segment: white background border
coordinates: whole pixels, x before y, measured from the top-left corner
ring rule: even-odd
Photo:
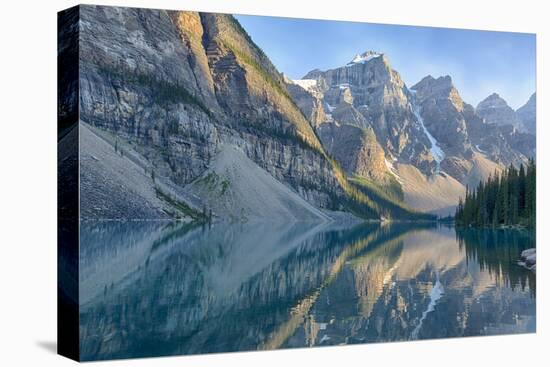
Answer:
[[[56,49],[56,12],[77,3],[72,1],[30,1],[14,0],[2,3],[0,73],[1,98],[0,141],[0,243],[2,250],[0,257],[0,366],[64,366],[74,363],[55,354],[56,324]],[[549,324],[550,309],[546,290],[549,271],[547,255],[550,244],[549,220],[544,217],[548,210],[550,138],[544,103],[547,99],[544,88],[548,81],[550,29],[545,1],[518,0],[514,1],[463,0],[448,2],[441,0],[314,1],[310,0],[220,0],[124,1],[99,1],[100,4],[115,5],[328,19],[537,33],[538,213],[537,335],[465,338],[460,339],[291,350],[240,353],[103,362],[105,366],[207,366],[281,366],[310,365],[327,366],[342,365],[427,366],[434,365],[457,366],[472,365],[499,366],[548,365]]]

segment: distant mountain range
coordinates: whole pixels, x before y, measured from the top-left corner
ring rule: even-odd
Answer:
[[[81,139],[81,213],[84,218],[135,218],[166,217],[201,218],[208,213],[219,219],[242,220],[259,219],[323,220],[346,217],[351,213],[366,218],[431,219],[423,213],[450,214],[467,185],[472,185],[508,164],[520,164],[535,155],[535,96],[515,112],[497,95],[492,95],[475,108],[464,102],[449,76],[435,78],[428,76],[409,88],[384,54],[370,51],[357,55],[347,64],[331,70],[313,70],[299,80],[290,80],[280,72],[231,15],[81,5],[79,9],[79,86],[61,94],[60,104],[73,99],[78,92]],[[60,56],[69,50],[60,47]]]
[[[508,125],[515,127],[519,131],[532,134],[536,134],[536,94],[533,94],[525,104],[517,110],[515,111],[510,107],[504,99],[500,97],[497,93],[493,93],[478,104],[476,111],[479,115],[485,119],[486,123],[491,123],[503,126]]]
[[[535,95],[516,112],[496,93],[488,97],[475,108],[463,101],[450,76],[436,78],[427,76],[409,89],[398,72],[392,69],[388,56],[372,51],[354,56],[352,61],[341,67],[325,71],[313,70],[299,80],[287,80],[289,91],[316,130],[325,148],[342,166],[348,175],[363,177],[381,186],[396,179],[403,188],[405,202],[414,208],[443,214],[451,212],[459,196],[463,194],[466,185],[476,185],[480,180],[510,164],[519,165],[535,155],[534,117]]]

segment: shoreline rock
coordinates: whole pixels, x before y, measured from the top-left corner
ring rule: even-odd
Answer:
[[[536,248],[533,248],[522,251],[518,264],[530,270],[536,271]]]

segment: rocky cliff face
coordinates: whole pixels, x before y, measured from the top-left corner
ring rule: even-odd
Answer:
[[[487,159],[499,166],[524,163],[529,157],[534,156],[534,141],[531,136],[520,132],[517,127],[520,123],[515,113],[502,98],[494,94],[480,103],[476,109],[464,102],[449,76],[435,78],[428,76],[411,88],[416,95],[426,127],[438,141],[446,154],[446,158],[441,162],[441,168],[463,183],[471,185],[476,184],[475,180],[484,179],[489,174],[493,173],[486,170],[494,165],[480,164],[480,159]]]
[[[467,107],[460,96],[457,90],[453,85],[450,77],[446,76],[435,79],[431,76],[427,76],[411,88],[415,92],[416,98],[416,102],[420,109],[426,127],[437,140],[442,149],[450,155],[468,155],[470,147],[467,137],[467,128],[464,114]]]
[[[534,135],[536,134],[536,93],[534,93],[525,104],[516,111],[518,118],[520,119],[525,130],[527,132]]]
[[[477,148],[484,153],[492,160],[499,163],[507,165],[512,164],[518,165],[525,162],[527,158],[535,157],[536,140],[535,135],[527,131],[525,126],[519,116],[513,109],[508,106],[507,102],[497,94],[493,93],[479,104],[474,112],[483,119],[483,124],[478,121],[469,127],[471,139]]]
[[[211,14],[94,6],[81,6],[80,53],[80,118],[88,124],[107,131],[128,142],[145,158],[156,180],[165,179],[180,187],[191,183],[205,171],[224,143],[238,147],[259,166],[290,187],[316,206],[335,208],[333,196],[344,195],[320,143],[308,122],[289,95],[281,76],[269,60],[231,16]]]
[[[476,111],[478,115],[485,119],[486,123],[490,123],[498,125],[510,125],[520,130],[525,130],[521,121],[514,110],[507,104],[507,102],[496,93],[493,93],[478,104]]]
[[[489,168],[523,161],[534,154],[534,136],[521,132],[499,119],[502,113],[487,113],[484,120],[477,110],[463,101],[449,77],[427,77],[409,90],[397,71],[393,70],[386,55],[370,51],[358,55],[345,66],[325,71],[313,70],[300,80],[291,81],[280,73],[231,15],[93,6],[81,6],[79,13],[79,109],[81,121],[113,147],[115,153],[133,162],[144,173],[132,172],[147,189],[139,195],[151,198],[146,205],[166,213],[171,205],[184,214],[189,208],[195,214],[216,200],[208,195],[209,187],[200,188],[213,164],[227,146],[235,148],[260,169],[308,202],[298,204],[303,209],[312,204],[319,208],[365,210],[366,216],[377,217],[384,212],[384,203],[376,202],[348,182],[348,177],[358,176],[380,185],[402,183],[408,178],[399,176],[399,172],[419,172],[429,182],[437,174],[466,184],[482,177]],[[83,208],[94,219],[95,207],[104,207],[109,201],[98,203],[91,199]],[[262,200],[247,206],[253,214],[262,206]],[[90,151],[88,164],[94,166],[98,157]],[[477,108],[484,114],[491,104],[486,103]],[[281,213],[289,208],[279,200],[268,200],[282,205]],[[230,172],[241,172],[241,168],[227,167]],[[272,181],[262,187],[280,187]],[[271,195],[268,189],[255,197]],[[105,157],[119,162],[106,151]],[[487,122],[488,116],[499,121]],[[223,173],[223,166],[215,174]]]
[[[320,126],[318,130],[319,137],[332,157],[333,157],[339,162],[346,173],[351,176],[359,176],[372,179],[379,182],[383,182],[388,179],[387,168],[385,164],[385,156],[384,151],[378,142],[374,133],[371,127],[362,128],[348,124],[343,124],[325,123]]]
[[[442,214],[452,211],[452,205],[464,192],[464,185],[474,185],[505,165],[522,163],[535,154],[534,136],[515,128],[521,124],[514,111],[498,96],[492,96],[475,108],[463,101],[450,76],[435,78],[429,75],[408,90],[397,72],[391,69],[387,56],[369,51],[356,57],[344,67],[326,71],[312,70],[302,80],[289,81],[289,90],[304,114],[309,117],[327,151],[340,163],[348,175],[360,176],[382,182],[392,175],[397,177],[405,191],[405,202],[423,210],[432,210]],[[454,188],[438,199],[431,196],[440,194],[442,186]],[[374,138],[367,141],[360,136],[369,136],[369,131]],[[417,197],[421,190],[423,194],[422,204]],[[324,114],[318,113],[322,105]],[[419,179],[418,175],[424,175],[426,179]]]
[[[400,161],[415,164],[427,172],[434,168],[433,159],[430,150],[430,143],[423,131],[421,125],[415,116],[410,94],[399,74],[392,69],[387,55],[368,51],[357,56],[349,63],[342,67],[325,71],[315,70],[308,73],[303,79],[315,81],[315,90],[322,95],[325,111],[327,117],[326,122],[345,124],[363,128],[369,127],[373,129],[380,144],[389,157],[399,157]]]
[[[58,15],[58,70],[58,93],[57,91],[58,103],[57,109],[58,117],[58,138],[61,138],[68,130],[68,128],[75,124],[78,120],[78,64],[79,46],[78,42],[79,28],[79,10],[77,6],[64,11]]]
[[[325,112],[325,107],[321,93],[316,88],[316,80],[303,80],[293,81],[285,77],[284,79],[288,90],[292,98],[305,116],[310,122],[315,129],[328,120],[327,114]]]

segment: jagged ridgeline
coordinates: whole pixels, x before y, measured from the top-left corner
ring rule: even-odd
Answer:
[[[433,219],[432,215],[417,212],[402,204],[402,192],[399,182],[386,177],[380,182],[346,172],[326,149],[313,126],[291,95],[284,78],[232,15],[94,6],[80,6],[80,51],[81,214],[83,218],[186,218],[196,220],[210,220],[212,216],[224,219],[328,219],[337,215],[334,211],[346,211],[365,218]],[[363,139],[377,143],[372,129]]]

